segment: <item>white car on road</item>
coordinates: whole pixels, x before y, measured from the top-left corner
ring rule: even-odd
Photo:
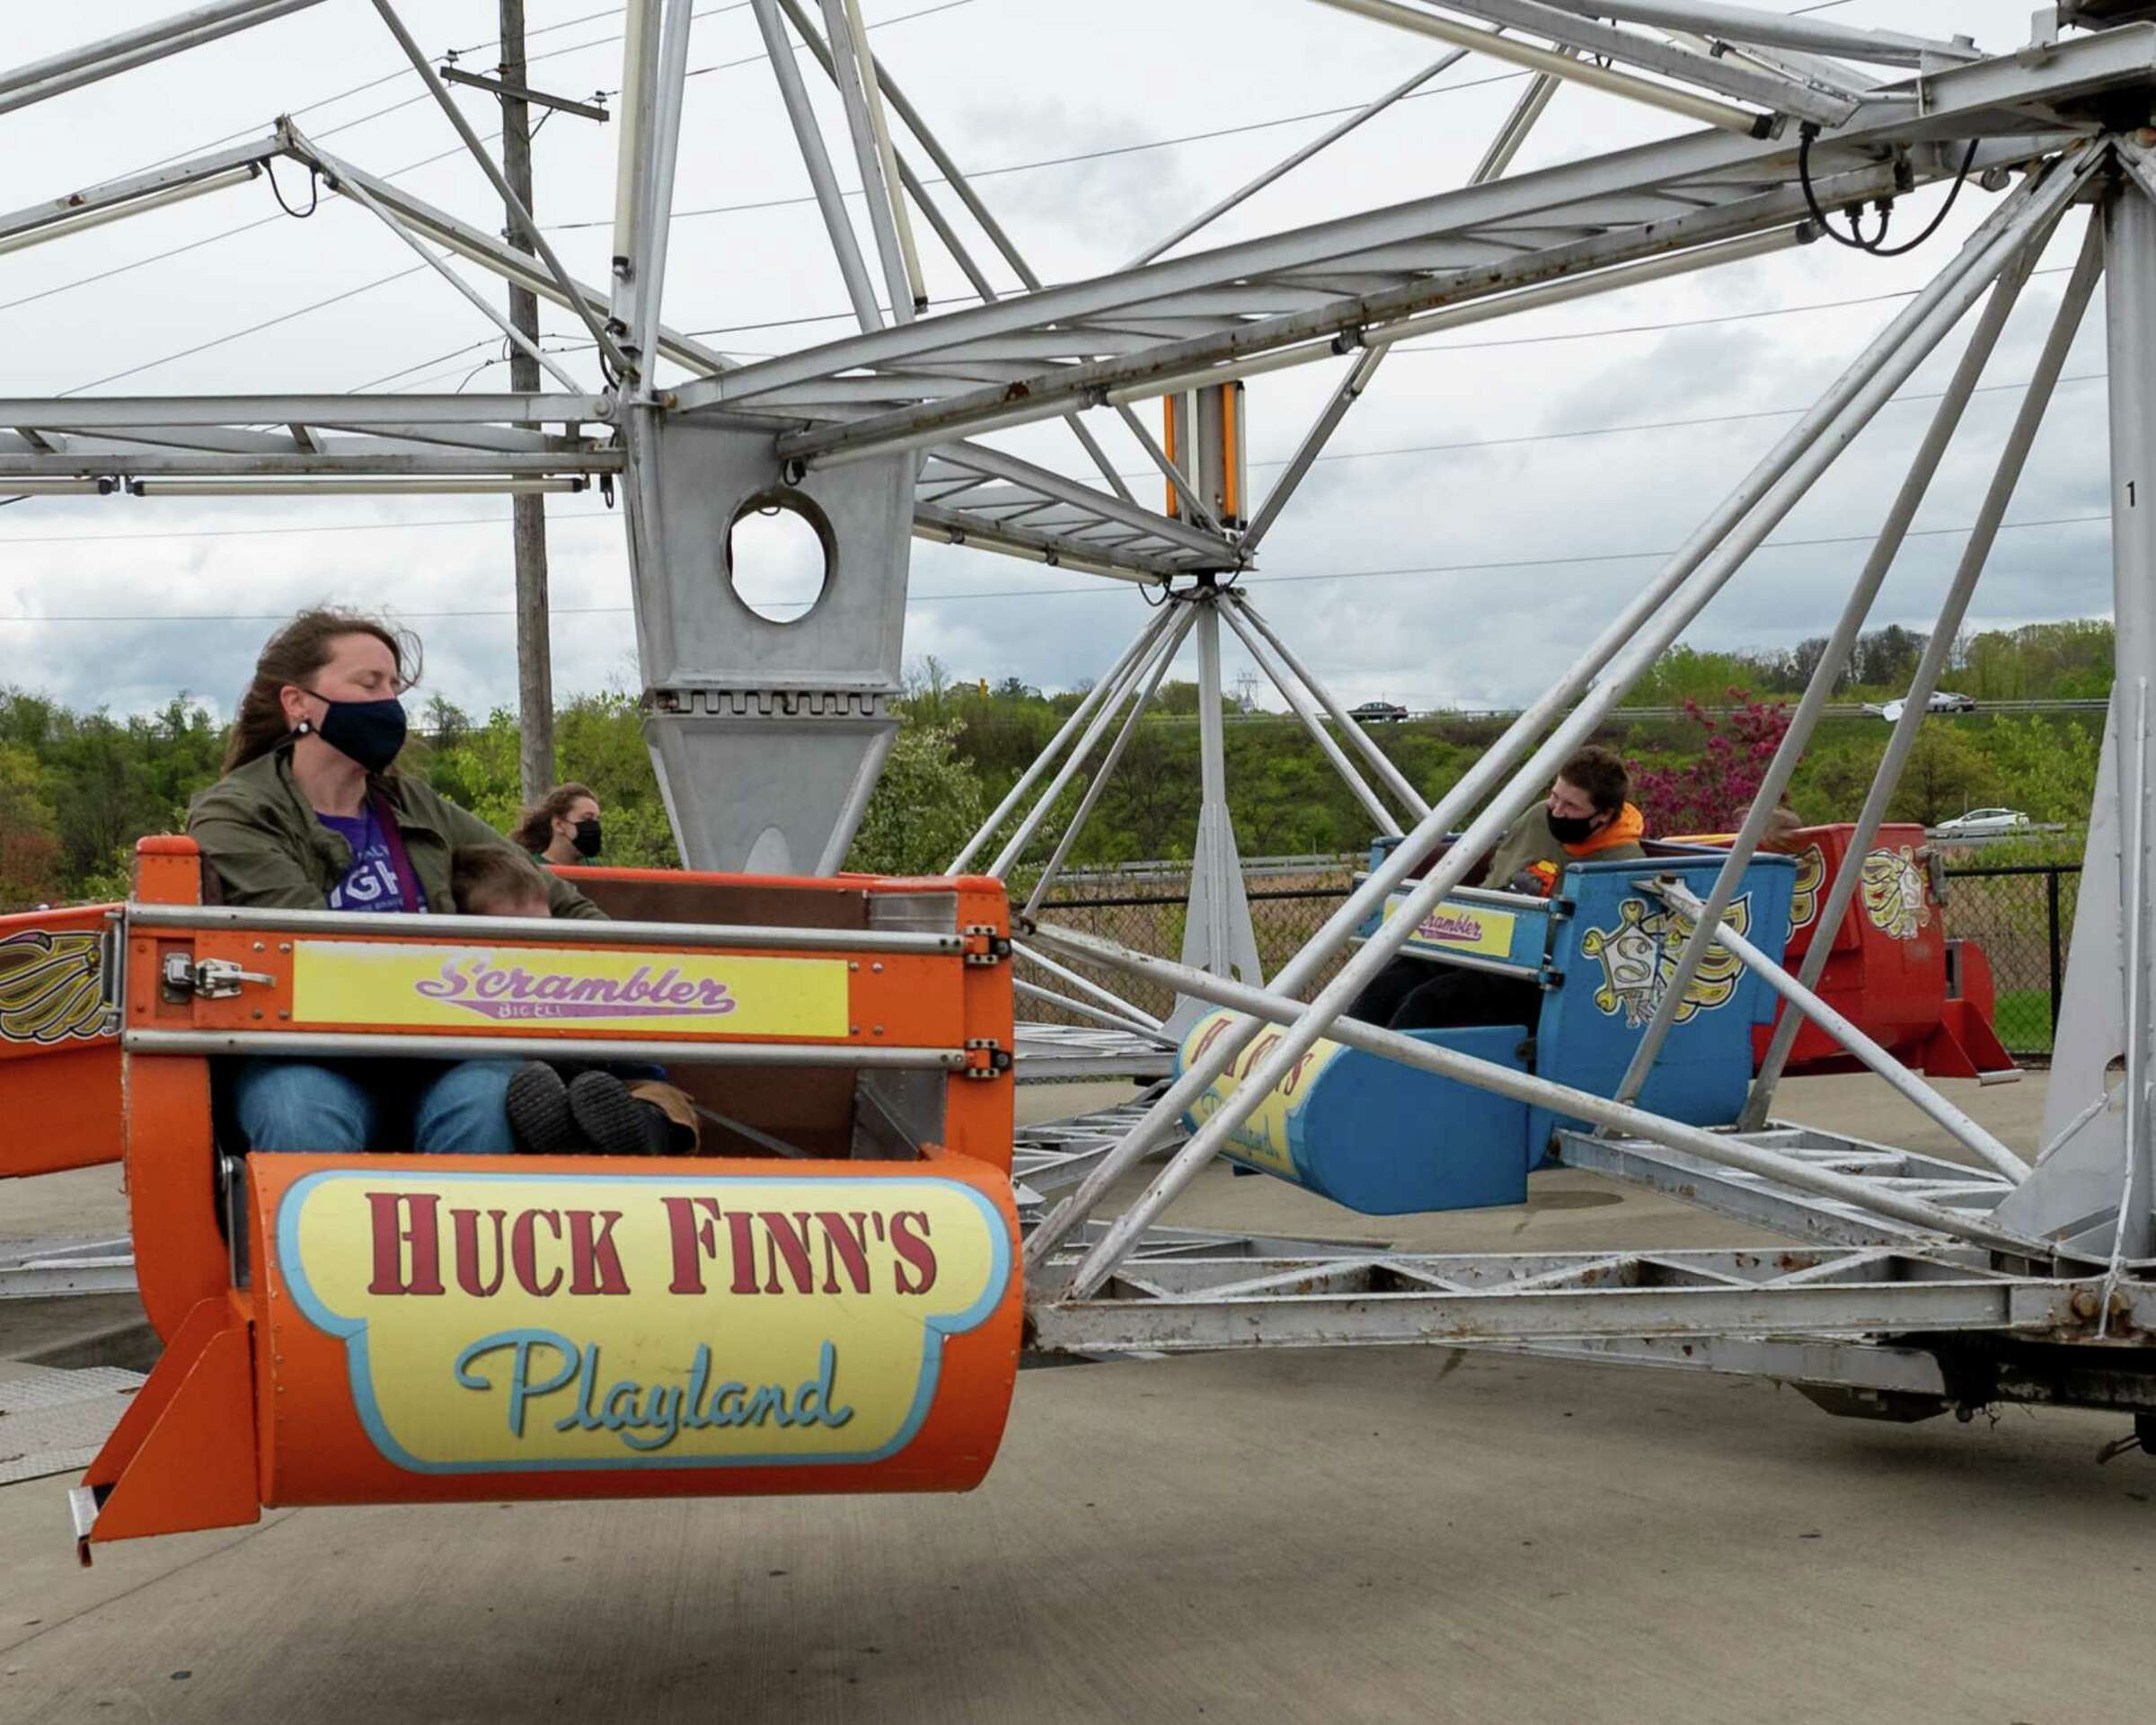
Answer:
[[[1945,838],[1963,838],[2002,836],[2028,829],[2032,824],[2028,814],[2001,808],[1973,809],[1959,817],[1941,822],[1931,830],[1935,836]]]
[[[1973,697],[1957,692],[1936,689],[1928,699],[1926,708],[1927,713],[1960,713],[1975,712],[1978,704]],[[1873,709],[1884,720],[1889,722],[1898,722],[1906,706],[1905,700],[1895,700]]]

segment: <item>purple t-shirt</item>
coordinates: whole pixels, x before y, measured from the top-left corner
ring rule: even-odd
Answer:
[[[340,882],[331,889],[326,902],[330,909],[359,912],[423,911],[426,907],[423,893],[408,871],[401,872],[395,865],[394,854],[370,803],[358,817],[340,817],[316,812],[323,826],[344,838],[351,848],[353,862]]]

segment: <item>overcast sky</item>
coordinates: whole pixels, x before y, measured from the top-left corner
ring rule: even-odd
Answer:
[[[1886,261],[1823,244],[1396,349],[1268,539],[1250,590],[1311,664],[1352,701],[1380,695],[1417,706],[1514,704],[1535,694],[1656,565],[1647,554],[1674,547],[1995,201],[1972,185],[1936,239],[1909,257]],[[1438,46],[1303,0],[864,0],[879,53],[1047,280],[1111,269],[1331,122],[1436,55]],[[425,635],[428,689],[477,711],[514,700],[513,579],[505,499],[155,500],[32,499],[0,509],[0,680],[128,712],[187,690],[226,712],[273,618],[323,597],[393,611]],[[365,211],[330,196],[303,226],[258,182],[0,258],[0,395],[506,388],[490,329]],[[335,1],[0,119],[0,208],[14,208],[295,118],[327,147],[491,230],[501,214],[366,0]],[[780,351],[849,332],[844,296],[747,6],[711,4],[694,27],[665,319],[738,355]],[[1064,686],[1100,674],[1147,615],[1127,588],[972,551],[915,544],[906,658],[934,654],[956,673]],[[2100,294],[2009,516],[1971,622],[1990,626],[2109,611]],[[1776,647],[1829,627],[1928,415],[1913,402],[1890,406],[1775,537],[1798,543],[1759,554],[1687,637],[1701,647]],[[1522,87],[1509,69],[1473,57],[1210,229],[1198,245],[1428,194],[1461,181]],[[621,518],[582,496],[550,499],[558,691],[637,686]],[[1980,394],[1874,616],[1922,627],[1938,606],[2019,392]],[[557,115],[535,142],[538,215],[572,271],[604,279],[614,172],[612,127]],[[534,83],[577,97],[620,84],[619,9],[595,0],[528,0]],[[1538,167],[1679,129],[1636,107],[1567,86],[1517,161]],[[1971,35],[1994,51],[2025,37],[2031,0],[1846,0],[1836,20]],[[1261,493],[1337,378],[1315,365],[1250,384],[1253,488]],[[7,56],[23,61],[173,11],[178,0],[123,0],[84,7],[9,6]],[[2072,217],[2024,296],[1986,383],[2025,380],[2080,234]],[[421,44],[491,69],[496,0],[405,0]],[[1065,429],[1050,424],[993,439],[1074,473],[1091,471]],[[1138,447],[1098,412],[1101,436],[1151,501]],[[932,292],[960,296],[964,279],[922,231]],[[1908,387],[1935,392],[1959,347],[1955,336]],[[1927,221],[1940,194],[1927,191],[1896,215],[1897,237]],[[582,326],[543,307],[550,345],[578,342]],[[835,101],[824,108],[842,175],[850,158]],[[467,112],[490,135],[490,99],[468,93]],[[305,179],[287,168],[285,195],[304,209]],[[563,361],[596,388],[589,353]]]

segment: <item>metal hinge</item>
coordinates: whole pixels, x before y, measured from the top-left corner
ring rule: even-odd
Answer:
[[[1010,1070],[1013,1061],[1012,1051],[1004,1049],[996,1039],[968,1039],[963,1044],[968,1058],[963,1075],[966,1078],[978,1080],[993,1079]]]
[[[1009,939],[1000,933],[994,924],[970,924],[963,927],[966,965],[990,966],[1007,961],[1012,952],[1012,944]]]
[[[248,971],[230,960],[211,958],[195,961],[184,951],[166,954],[160,972],[164,995],[169,1001],[193,997],[208,1001],[238,996],[245,984],[274,986],[278,979],[270,974]]]

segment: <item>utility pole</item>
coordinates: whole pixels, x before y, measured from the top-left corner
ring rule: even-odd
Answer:
[[[555,772],[544,496],[516,494],[511,499],[516,591],[516,620],[520,726],[520,775],[524,800],[534,802],[553,786]],[[505,178],[526,210],[534,211],[529,105],[521,93],[526,80],[524,0],[499,0],[501,111]],[[514,326],[536,344],[539,335],[537,298],[530,289],[512,284],[508,289],[508,314]],[[511,389],[535,393],[542,385],[537,360],[517,349],[509,361]],[[508,243],[527,253],[533,251],[513,217],[505,212]]]

